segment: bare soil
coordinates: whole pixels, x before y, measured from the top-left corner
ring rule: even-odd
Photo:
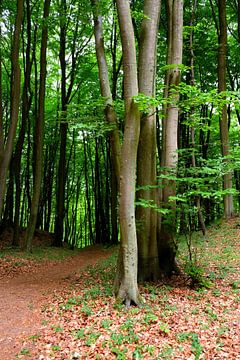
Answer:
[[[84,249],[76,255],[68,257],[63,260],[51,260],[39,262],[13,263],[9,266],[6,266],[6,261],[11,261],[8,259],[0,259],[0,360],[9,360],[16,359],[16,354],[20,351],[23,341],[26,337],[39,333],[43,325],[43,318],[41,314],[41,309],[55,291],[56,293],[64,287],[69,286],[78,278],[78,275],[86,266],[95,264],[100,259],[107,258],[111,252],[100,247],[89,247]]]

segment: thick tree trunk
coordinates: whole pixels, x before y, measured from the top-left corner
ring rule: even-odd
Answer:
[[[226,8],[226,0],[218,0],[219,14],[219,25],[218,52],[218,89],[219,93],[226,91],[226,68],[227,46],[227,31]],[[227,109],[227,105],[223,105],[220,121],[220,131],[222,151],[222,155],[226,158],[229,154],[230,149],[229,144],[229,133],[228,126]],[[232,217],[234,213],[233,200],[233,196],[230,194],[226,194],[224,197],[224,214],[226,218]],[[223,176],[223,188],[226,192],[232,189],[232,174],[233,173],[229,172]],[[228,162],[227,158],[225,161]]]
[[[35,172],[33,190],[33,195],[31,203],[31,207],[30,218],[28,223],[27,230],[25,236],[25,246],[28,251],[32,251],[32,242],[34,234],[37,218],[39,202],[41,188],[42,172],[43,145],[44,135],[44,114],[45,94],[46,72],[46,55],[47,49],[48,29],[46,21],[49,15],[50,0],[45,0],[44,7],[42,34],[41,44],[40,65],[40,85],[39,92],[38,115],[36,127],[36,144],[35,155],[36,153],[35,162]]]
[[[17,0],[17,12],[14,30],[12,52],[11,56],[12,70],[11,97],[11,121],[6,143],[4,151],[1,144],[1,151],[2,160],[0,163],[0,220],[1,218],[6,188],[7,175],[13,150],[13,145],[16,133],[18,119],[20,98],[20,91],[21,73],[19,63],[19,53],[20,41],[21,29],[23,14],[23,0]],[[0,125],[1,136],[0,134],[1,143],[3,143],[2,130]],[[0,124],[2,124],[2,121],[0,117]]]
[[[160,15],[161,1],[157,0],[146,0],[144,6],[144,18],[142,22],[140,36],[139,65],[139,92],[149,96],[155,96],[156,55],[157,35]],[[157,148],[156,139],[156,109],[152,108],[150,114],[141,114],[141,127],[138,150],[137,177],[138,186],[142,188],[137,193],[137,197],[146,201],[152,202],[156,205],[156,152]],[[137,233],[138,245],[138,276],[140,280],[155,280],[160,276],[158,256],[157,239],[157,214],[155,210],[150,207],[149,208],[138,206],[136,210]],[[148,186],[152,186],[154,188],[142,189]]]
[[[164,136],[162,165],[166,168],[166,172],[168,172],[176,174],[176,170],[178,158],[177,150],[178,148],[178,109],[177,104],[179,97],[176,87],[179,83],[180,79],[180,71],[178,67],[182,62],[182,41],[183,19],[183,0],[178,0],[174,1],[170,0],[168,1],[169,19],[170,24],[168,38],[169,36],[168,47],[168,58],[169,64],[173,64],[176,66],[171,70],[169,70],[168,83],[168,96],[170,100],[166,110],[166,118],[164,122],[165,129],[163,130]],[[175,241],[176,229],[175,221],[176,217],[175,201],[169,198],[176,196],[176,185],[175,181],[165,180],[163,181],[162,206],[172,211],[166,218],[163,217],[161,225],[160,238],[158,238],[159,258],[160,266],[164,273],[169,274],[176,269],[175,259],[176,253],[176,245]]]
[[[140,131],[140,116],[137,106],[132,98],[138,94],[137,66],[134,34],[129,2],[128,0],[116,0],[119,21],[123,56],[124,86],[125,114],[125,123],[120,176],[120,206],[119,204],[121,238],[119,258],[119,264],[118,273],[116,279],[117,295],[128,307],[132,301],[135,305],[140,303],[140,297],[137,282],[137,243],[135,217],[135,192],[136,170],[137,151]]]

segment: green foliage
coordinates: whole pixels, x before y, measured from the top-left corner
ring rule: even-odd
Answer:
[[[177,335],[179,341],[182,342],[188,340],[190,337],[191,341],[191,347],[193,352],[195,356],[195,359],[197,360],[199,359],[203,349],[201,344],[200,342],[197,334],[193,332],[187,332],[185,333],[181,333]]]
[[[204,269],[197,265],[195,261],[189,261],[185,264],[184,268],[185,272],[190,278],[192,283],[191,285],[195,288],[209,288],[212,286],[212,282],[208,279],[206,278],[205,274]]]

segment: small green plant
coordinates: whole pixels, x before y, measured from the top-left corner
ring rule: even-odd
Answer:
[[[200,342],[197,334],[193,332],[187,332],[183,333],[177,334],[177,337],[180,342],[182,342],[188,340],[190,337],[191,341],[191,348],[195,356],[195,359],[197,360],[199,359],[202,352],[202,346]]]
[[[145,347],[145,351],[146,351],[151,355],[153,355],[154,351],[155,353],[156,347],[152,345],[146,345]]]
[[[218,316],[215,314],[210,306],[206,306],[205,311],[208,315],[210,319],[214,320],[214,321],[218,319]]]
[[[125,342],[126,338],[123,334],[119,333],[120,334],[116,333],[112,333],[111,338],[112,342],[116,345],[121,345]]]
[[[70,305],[81,305],[82,301],[82,297],[80,296],[76,296],[78,297],[73,297],[68,299],[67,304]]]
[[[29,340],[35,341],[36,340],[40,338],[42,336],[38,334],[33,334],[35,335],[29,336]]]
[[[148,312],[144,315],[143,320],[143,322],[147,324],[154,323],[156,323],[158,321],[158,317],[154,314],[152,312]]]
[[[101,334],[97,332],[91,332],[88,336],[85,342],[86,347],[87,346],[90,346],[95,343],[98,338],[99,338]]]
[[[159,329],[161,333],[166,334],[166,335],[170,333],[170,329],[168,324],[163,322],[160,322],[159,325]]]
[[[195,261],[191,261],[191,260],[186,263],[184,268],[185,272],[189,277],[191,280],[191,287],[199,289],[204,288],[209,288],[212,286],[212,282],[204,276],[204,269],[197,265]]]
[[[132,359],[136,359],[136,360],[144,358],[143,357],[142,352],[142,348],[139,346],[133,351],[132,355]]]
[[[93,315],[93,311],[92,310],[88,305],[84,304],[83,308],[82,306],[81,312],[87,316],[89,316]]]
[[[52,328],[56,333],[59,333],[64,331],[64,329],[59,325],[53,325]]]
[[[30,350],[27,348],[23,348],[20,353],[22,354],[20,355],[25,355],[30,356]]]
[[[104,319],[101,321],[101,325],[104,329],[108,329],[112,324],[112,320],[108,319]]]
[[[218,289],[213,289],[212,291],[213,295],[217,297],[221,296],[221,291]]]
[[[121,325],[121,329],[123,330],[127,330],[133,328],[134,323],[132,319],[128,318],[127,318],[124,324]]]
[[[76,339],[80,339],[85,337],[85,329],[77,329],[79,330],[74,330],[72,333],[72,334]]]
[[[227,327],[220,327],[218,330],[218,335],[221,336],[222,336],[229,332],[229,328]]]
[[[158,355],[156,359],[172,359],[173,357],[174,350],[169,346],[164,347],[163,349]]]
[[[126,348],[122,349],[123,350],[116,348],[118,347],[111,347],[111,352],[115,355],[117,360],[126,360],[126,358],[125,354],[127,353],[127,349]]]
[[[231,283],[232,289],[234,289],[235,290],[240,288],[240,281],[235,281]]]
[[[61,349],[62,348],[58,345],[53,345],[51,349],[53,350],[51,351],[60,351]]]

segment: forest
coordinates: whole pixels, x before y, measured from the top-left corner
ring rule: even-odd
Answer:
[[[126,308],[140,316],[145,310],[145,325],[152,325],[158,322],[158,314],[142,308],[145,303],[153,302],[171,287],[176,290],[178,285],[183,282],[187,289],[209,289],[216,285],[211,260],[205,267],[199,260],[215,249],[222,261],[233,262],[229,285],[238,295],[239,289],[237,254],[239,249],[238,218],[240,203],[240,95],[239,91],[240,83],[240,0],[94,0],[88,1],[66,0],[0,0],[0,261],[1,275],[14,274],[16,260],[19,268],[16,274],[38,270],[37,254],[47,243],[49,253],[78,258],[85,250],[89,261],[96,248],[96,259],[110,254],[111,281],[113,304],[119,312]],[[194,331],[186,333],[182,340],[190,340],[193,357],[186,353],[175,357],[171,351],[161,350],[162,358],[154,348],[119,350],[125,340],[115,339],[116,347],[112,345],[100,358],[135,359],[177,358],[182,359],[205,359],[198,336]],[[58,344],[40,359],[97,358],[76,351],[76,356],[58,355]],[[171,332],[168,324],[161,322],[157,331],[166,339]],[[83,298],[81,313],[90,319],[92,313],[88,306],[88,298]],[[96,276],[90,271],[78,286],[83,292],[88,286],[86,279]],[[229,359],[237,359],[237,342],[227,354]],[[109,297],[109,290],[100,289],[99,298]],[[206,358],[224,358],[224,353],[216,357],[213,348]],[[126,321],[125,331],[133,328],[130,315]],[[24,348],[18,358],[32,358]],[[89,330],[88,336],[95,343],[99,337]],[[67,305],[81,306],[76,297]],[[226,261],[226,247],[231,253]],[[222,234],[229,235],[229,244]]]

